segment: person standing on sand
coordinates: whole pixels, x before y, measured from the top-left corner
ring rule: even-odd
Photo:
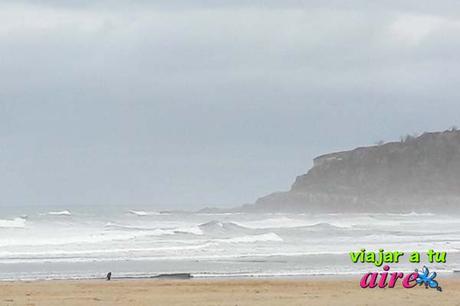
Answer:
[[[106,280],[109,281],[111,280],[111,276],[112,274],[113,273],[109,272],[106,277]]]

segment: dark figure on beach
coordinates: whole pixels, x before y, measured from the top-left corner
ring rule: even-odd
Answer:
[[[113,273],[109,272],[106,277],[107,281],[110,281],[111,280],[111,276],[112,274]]]

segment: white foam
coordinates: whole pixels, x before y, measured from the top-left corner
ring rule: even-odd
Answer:
[[[129,210],[128,213],[131,214],[138,216],[146,216],[157,215],[161,215],[161,213],[152,211],[143,211]]]
[[[71,212],[68,210],[63,210],[61,211],[54,211],[48,212],[48,215],[56,215],[67,216],[71,216]]]
[[[0,219],[0,227],[5,228],[24,228],[25,226],[26,220],[23,218],[16,218],[11,220],[5,219]]]
[[[144,227],[125,225],[109,222],[105,226],[105,227],[117,229],[121,230],[142,231],[149,231],[153,236],[170,235],[183,233],[186,234],[203,235],[203,231],[197,226],[185,227],[163,228],[153,227]]]
[[[243,243],[264,242],[282,242],[283,240],[280,236],[274,233],[269,233],[265,234],[255,235],[250,235],[232,238],[218,240],[221,242],[232,243]]]
[[[187,228],[178,228],[174,229],[174,231],[176,234],[179,233],[185,233],[197,235],[203,235],[203,231],[198,227],[189,227]]]
[[[192,245],[186,245],[163,247],[147,247],[141,248],[135,247],[117,248],[95,249],[82,250],[78,249],[66,250],[60,249],[56,249],[44,251],[16,252],[4,251],[0,251],[0,259],[12,259],[11,257],[18,259],[31,259],[39,257],[42,258],[46,258],[59,256],[72,258],[68,256],[86,256],[93,258],[92,256],[98,256],[101,254],[127,254],[132,255],[137,252],[141,253],[144,252],[156,252],[160,251],[164,252],[173,251],[198,250],[214,246],[216,244],[209,242],[205,243]]]
[[[197,227],[189,227],[187,228],[183,228],[160,229],[154,229],[148,232],[150,235],[155,236],[169,235],[180,234],[188,234],[199,235],[203,235],[203,232]]]
[[[26,237],[5,239],[1,239],[0,243],[0,247],[13,247],[22,246],[20,247],[35,246],[46,247],[60,245],[85,244],[95,244],[103,242],[109,242],[124,241],[149,236],[155,236],[155,233],[147,232],[141,232],[131,233],[118,233],[104,234],[104,233],[76,236],[62,236],[64,235],[54,236],[51,233],[48,238],[43,236],[39,237],[34,236]]]
[[[435,216],[435,214],[433,213],[418,213],[413,211],[409,213],[390,213],[374,214],[374,216],[380,216],[378,215],[389,216],[404,217],[408,217],[425,216],[429,217],[431,216]]]

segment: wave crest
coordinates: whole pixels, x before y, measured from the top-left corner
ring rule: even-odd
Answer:
[[[0,219],[0,227],[3,228],[24,228],[26,224],[26,219],[24,218],[16,218],[12,219]]]
[[[61,211],[51,211],[46,214],[51,215],[67,216],[71,216],[71,212],[68,210],[63,210]]]
[[[153,236],[171,235],[178,234],[184,234],[203,235],[203,231],[198,227],[185,227],[167,228],[149,227],[145,227],[125,225],[109,222],[104,226],[107,228],[122,231],[138,231],[147,232]]]
[[[152,211],[143,211],[129,210],[128,213],[133,215],[140,216],[148,216],[157,215],[161,215],[161,213]]]

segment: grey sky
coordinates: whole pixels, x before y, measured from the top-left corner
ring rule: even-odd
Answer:
[[[49,204],[66,206],[80,204],[109,205],[130,205],[151,204],[153,209],[195,208],[207,205],[230,206],[250,202],[272,191],[288,189],[295,176],[307,171],[315,155],[398,138],[401,134],[443,129],[460,124],[459,75],[460,63],[460,2],[454,1],[395,1],[258,1],[189,1],[66,1],[0,1],[0,205]]]

